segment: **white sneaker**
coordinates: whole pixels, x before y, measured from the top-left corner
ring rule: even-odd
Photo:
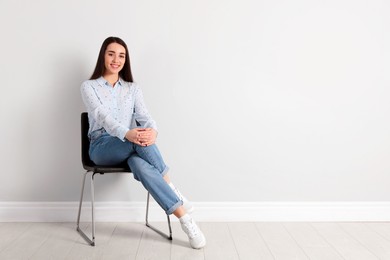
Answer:
[[[183,206],[186,212],[191,214],[194,210],[194,208],[191,202],[181,194],[179,190],[172,184],[169,185],[178,197],[179,199],[183,201]]]
[[[179,219],[181,224],[182,230],[188,235],[190,244],[192,248],[196,249],[200,249],[204,247],[206,244],[206,240],[204,236],[204,235],[190,215],[187,214],[185,215]]]

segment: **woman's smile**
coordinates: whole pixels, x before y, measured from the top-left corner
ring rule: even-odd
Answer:
[[[107,46],[107,47],[104,58],[105,58],[105,71],[104,76],[113,75],[117,78],[117,74],[121,71],[126,61],[125,54],[126,56],[126,51],[124,47],[121,45],[117,43],[112,43]]]

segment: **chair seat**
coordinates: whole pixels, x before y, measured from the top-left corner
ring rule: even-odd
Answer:
[[[125,172],[129,172],[130,174],[131,170],[127,166],[123,165],[107,166],[95,165],[83,165],[84,169],[88,171],[91,171],[95,173],[114,173]]]

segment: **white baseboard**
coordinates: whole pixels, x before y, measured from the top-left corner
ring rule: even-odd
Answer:
[[[390,202],[200,202],[194,203],[195,211],[193,214],[195,219],[199,222],[219,222],[248,221],[252,222],[271,221],[298,221],[313,222],[336,221],[390,221]],[[77,218],[78,208],[78,202],[0,202],[0,222],[75,222]],[[143,222],[145,217],[145,203],[141,202],[96,202],[96,221],[101,222]],[[154,201],[150,205],[149,221],[165,221],[166,216],[162,210]],[[84,203],[83,212],[81,217],[81,221],[91,221],[91,210],[90,203]],[[171,219],[175,222],[175,217]]]

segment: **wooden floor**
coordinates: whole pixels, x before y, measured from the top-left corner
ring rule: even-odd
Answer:
[[[87,244],[76,231],[74,223],[0,223],[0,259],[100,259],[197,259],[223,260],[232,259],[259,259],[263,260],[274,259],[278,260],[309,259],[337,260],[342,259],[360,260],[383,259],[390,259],[390,223],[269,223],[249,223],[245,222],[233,223],[199,223],[207,239],[207,246],[201,250],[194,250],[190,248],[185,234],[181,230],[178,222],[173,224],[173,241],[167,240],[145,226],[141,223],[98,223],[96,229],[96,246],[92,247]],[[166,223],[157,223],[157,227],[166,229]],[[90,225],[83,223],[83,228],[90,232]]]

